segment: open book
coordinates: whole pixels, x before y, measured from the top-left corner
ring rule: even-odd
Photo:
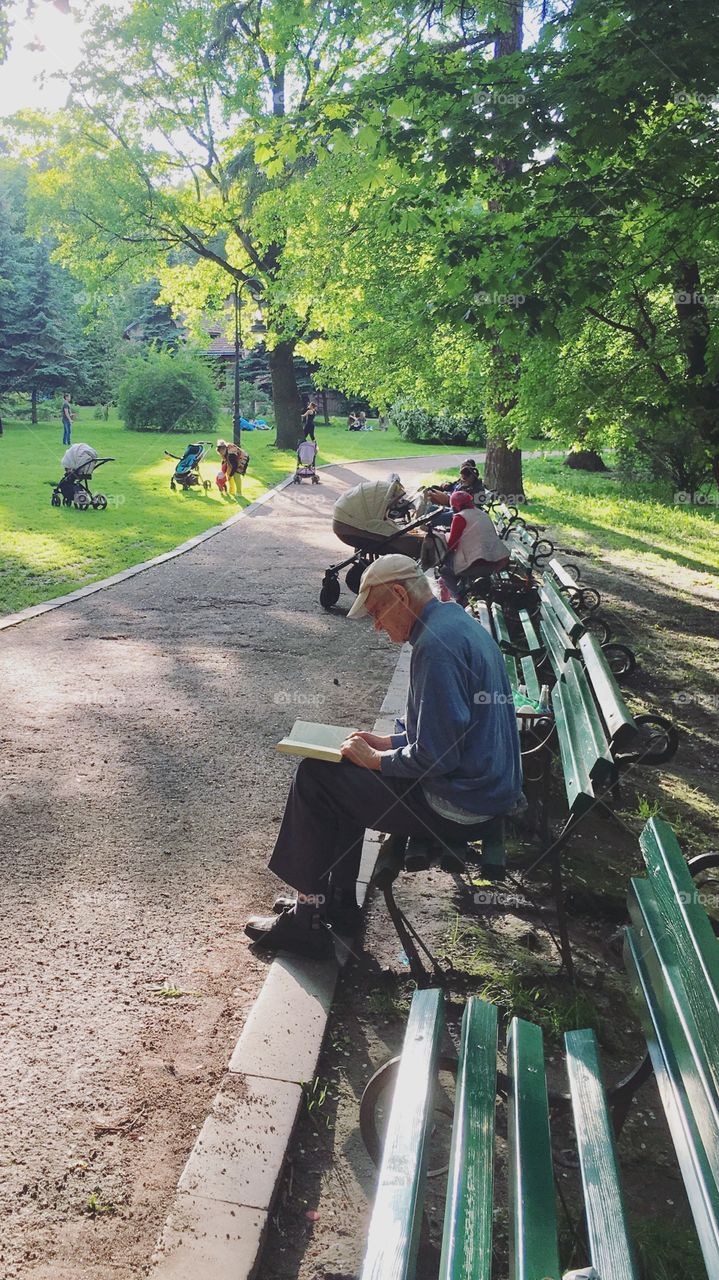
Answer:
[[[355,730],[350,728],[296,720],[289,735],[282,739],[277,745],[277,750],[283,753],[313,758],[338,764],[343,758],[339,749],[341,745]]]

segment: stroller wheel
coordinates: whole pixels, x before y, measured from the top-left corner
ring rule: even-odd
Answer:
[[[352,565],[347,572],[345,579],[346,584],[349,590],[356,594],[359,592],[362,577],[367,565],[365,561],[361,561]]]
[[[320,482],[319,477],[315,473],[312,477],[312,483],[315,484],[319,484]]]
[[[204,480],[203,483],[203,487],[205,491],[209,490],[211,487],[211,482]]]
[[[103,510],[107,508],[107,497],[103,494],[95,494],[92,499],[92,507],[98,510]]]
[[[87,493],[83,490],[79,490],[74,497],[74,506],[79,510],[86,510],[91,506],[91,501]]]
[[[338,579],[335,577],[326,575],[320,593],[320,604],[323,609],[330,609],[336,604],[339,598],[341,589]]]
[[[54,507],[60,507],[62,504],[62,500],[60,494],[54,491],[51,498],[51,505]]]

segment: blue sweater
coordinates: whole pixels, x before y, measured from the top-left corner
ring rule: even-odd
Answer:
[[[392,736],[392,750],[382,754],[381,774],[390,777],[420,780],[430,805],[433,796],[460,809],[483,816],[507,812],[518,800],[522,786],[520,748],[511,688],[499,648],[481,625],[456,604],[442,604],[434,599],[426,605],[408,637],[412,648],[405,734]]]

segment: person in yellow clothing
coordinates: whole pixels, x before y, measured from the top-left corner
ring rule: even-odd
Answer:
[[[232,497],[241,497],[240,486],[241,474],[240,470],[241,454],[239,447],[234,444],[230,444],[221,439],[217,443],[217,451],[221,458],[226,479],[228,494]]]

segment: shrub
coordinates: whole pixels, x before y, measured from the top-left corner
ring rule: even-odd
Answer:
[[[120,386],[118,402],[119,414],[128,429],[139,431],[166,431],[211,432],[216,428],[219,410],[219,399],[210,370],[204,361],[184,351],[172,352],[150,348],[144,356],[134,361]]]
[[[397,427],[403,438],[415,443],[433,443],[457,445],[463,445],[471,442],[485,444],[487,436],[486,426],[482,417],[463,414],[450,413],[444,410],[430,411],[420,407],[410,400],[404,399],[395,402],[390,411],[390,419]]]

